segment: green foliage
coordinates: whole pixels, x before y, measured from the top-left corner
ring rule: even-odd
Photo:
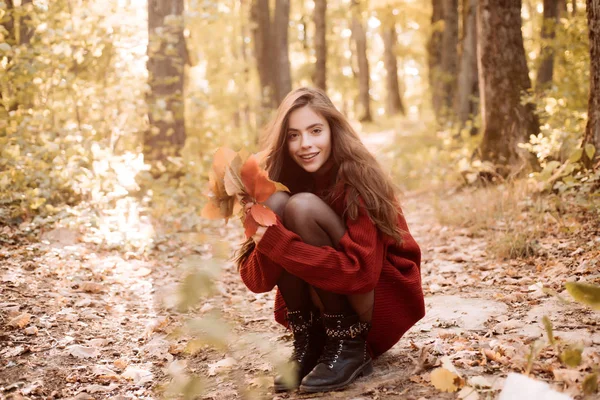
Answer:
[[[135,37],[134,27],[114,23],[113,15],[118,11],[125,17],[132,17],[132,10],[119,6],[116,1],[109,4],[89,0],[77,5],[65,0],[49,2],[46,7],[36,2],[23,7],[17,7],[6,12],[3,20],[20,18],[21,23],[26,24],[32,35],[29,43],[4,42],[0,56],[0,89],[2,96],[0,107],[0,201],[8,212],[3,218],[16,222],[31,216],[53,214],[60,205],[75,203],[81,199],[99,199],[98,193],[110,193],[116,174],[106,164],[107,153],[112,156],[116,150],[134,150],[136,133],[142,125],[142,104],[143,82],[131,78],[142,73],[131,56],[131,39]],[[2,37],[9,40],[4,31]]]

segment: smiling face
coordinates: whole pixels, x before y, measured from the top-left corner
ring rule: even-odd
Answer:
[[[329,125],[324,117],[312,110],[311,106],[305,106],[291,112],[288,123],[287,138],[286,140],[289,153],[292,159],[299,165],[308,172],[313,173],[318,172],[327,162],[331,155],[331,134]]]

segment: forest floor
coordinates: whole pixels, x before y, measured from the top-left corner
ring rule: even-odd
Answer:
[[[358,380],[345,391],[311,395],[298,393],[272,394],[273,359],[284,357],[289,353],[291,336],[272,320],[273,293],[253,294],[244,287],[232,262],[217,262],[214,293],[191,312],[177,312],[173,304],[183,278],[182,265],[209,265],[214,253],[228,253],[227,244],[241,242],[241,229],[235,223],[225,227],[215,223],[201,232],[186,229],[184,220],[177,234],[155,235],[152,250],[141,252],[107,248],[99,237],[101,230],[93,223],[72,223],[32,229],[30,223],[0,227],[0,399],[42,398],[111,399],[160,398],[170,374],[179,380],[183,369],[202,378],[202,398],[221,400],[255,396],[263,390],[267,398],[290,399],[308,398],[373,399],[456,399],[457,393],[442,393],[431,384],[430,374],[447,356],[467,385],[478,391],[462,392],[461,398],[475,399],[496,398],[509,372],[526,372],[532,346],[538,339],[542,345],[530,368],[532,377],[550,383],[555,389],[580,399],[582,379],[600,364],[600,330],[597,313],[544,292],[542,286],[560,293],[565,281],[574,277],[598,283],[598,260],[600,256],[600,231],[582,225],[586,235],[552,229],[539,241],[537,254],[518,260],[502,260],[488,253],[489,239],[468,229],[442,225],[438,217],[439,202],[447,200],[432,192],[406,193],[401,201],[410,227],[423,252],[422,276],[428,314],[388,352],[374,362],[374,374]],[[193,339],[190,333],[181,329],[189,321],[217,312],[221,314],[208,343],[230,343],[226,349],[217,350]],[[566,368],[557,357],[557,349],[567,343],[583,346],[583,362],[576,368]],[[555,348],[548,345],[542,317],[551,319],[558,342]],[[132,229],[144,233],[149,222],[141,216]],[[372,135],[371,146],[381,145],[385,140]],[[203,244],[207,238],[219,238],[213,245]],[[87,211],[81,209],[80,221]]]

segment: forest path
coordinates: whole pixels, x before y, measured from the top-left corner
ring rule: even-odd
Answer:
[[[508,371],[524,371],[531,343],[545,335],[541,319],[545,315],[553,321],[556,337],[583,344],[585,363],[577,370],[561,368],[546,348],[532,368],[534,375],[575,393],[591,363],[599,364],[600,333],[593,312],[572,304],[564,304],[542,292],[541,285],[559,290],[565,277],[577,274],[594,276],[595,264],[575,257],[594,248],[575,241],[557,243],[551,240],[539,244],[546,256],[520,261],[502,261],[488,254],[486,241],[466,229],[440,225],[436,216],[441,200],[433,192],[407,193],[401,201],[409,226],[423,252],[422,275],[428,313],[388,352],[375,361],[374,374],[358,380],[345,391],[311,395],[296,393],[272,394],[273,359],[282,359],[290,352],[290,335],[272,320],[273,293],[253,294],[244,287],[232,262],[211,263],[210,258],[217,253],[228,253],[231,245],[241,242],[241,230],[237,223],[215,223],[199,232],[191,229],[168,235],[155,234],[151,252],[128,251],[126,246],[112,248],[98,238],[99,228],[93,236],[83,221],[38,234],[28,231],[28,224],[0,229],[0,398],[32,398],[123,399],[158,398],[170,373],[180,377],[182,366],[205,381],[201,398],[227,400],[266,391],[266,398],[415,399],[455,399],[456,393],[441,393],[430,384],[430,371],[447,355],[466,381],[488,382],[479,391],[480,398],[498,392]],[[214,294],[202,301],[192,313],[177,313],[173,305],[187,266],[204,267],[218,266]],[[220,312],[219,320],[211,323],[212,336],[201,335],[202,342],[180,329],[190,320],[200,323],[215,310]],[[364,141],[379,156],[394,137],[392,131],[366,135]],[[148,223],[142,218],[127,218],[131,235],[149,231]],[[203,343],[221,344],[228,343],[226,350],[214,350]]]

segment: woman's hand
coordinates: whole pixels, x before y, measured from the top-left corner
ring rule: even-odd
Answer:
[[[256,232],[252,237],[252,238],[257,246],[264,234],[267,229],[267,227],[261,226],[259,226]]]

